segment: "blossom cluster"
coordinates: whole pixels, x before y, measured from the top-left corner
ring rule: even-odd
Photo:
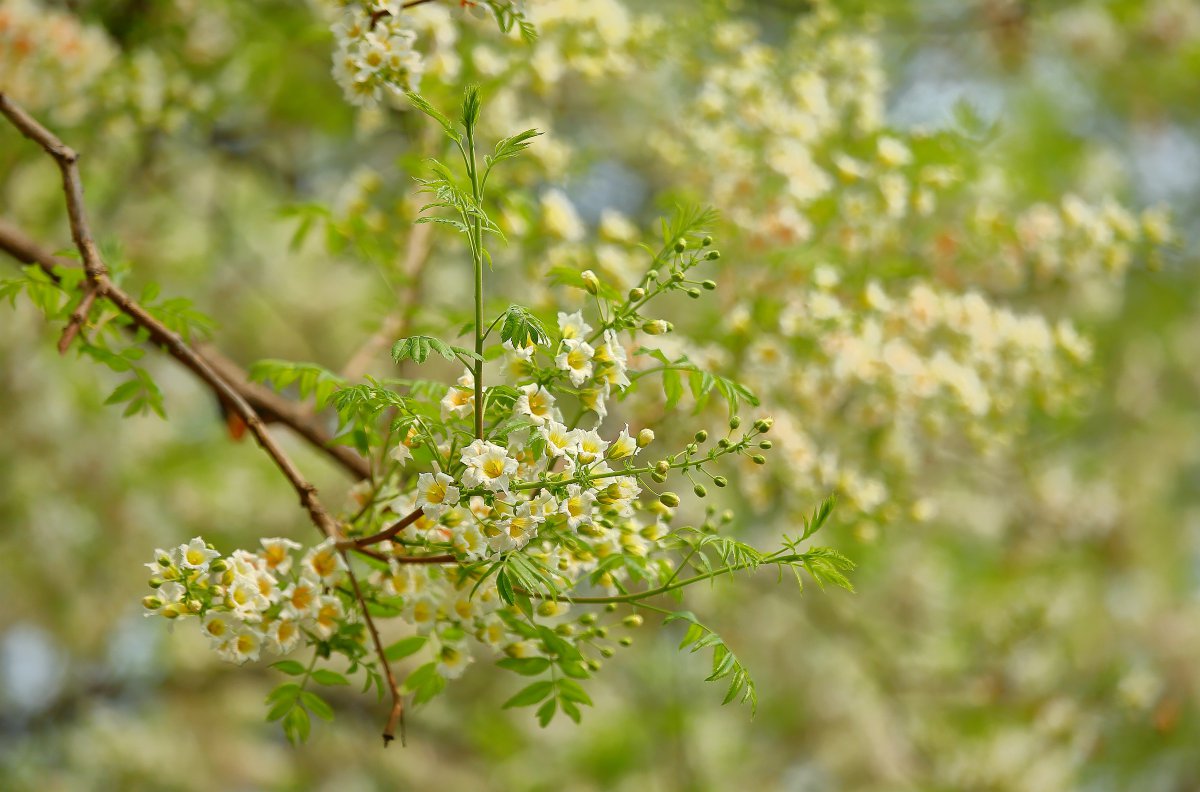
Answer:
[[[145,565],[151,570],[150,587],[155,591],[142,600],[148,614],[171,619],[196,615],[214,651],[224,660],[235,663],[258,660],[263,651],[282,655],[290,652],[307,636],[329,639],[349,615],[336,589],[345,576],[345,565],[335,546],[329,541],[309,549],[298,561],[294,554],[302,545],[284,538],[263,538],[260,551],[237,550],[225,558],[199,536],[184,544],[170,550],[156,549],[154,561]]]
[[[333,74],[349,102],[358,106],[378,104],[385,96],[391,99],[402,98],[404,93],[418,89],[424,66],[421,56],[414,48],[417,35],[408,16],[402,12],[400,2],[354,2],[343,7],[332,25],[336,43]]]

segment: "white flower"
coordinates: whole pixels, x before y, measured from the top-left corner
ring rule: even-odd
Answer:
[[[620,433],[615,441],[608,447],[607,454],[607,458],[617,460],[629,457],[637,454],[640,450],[635,438],[630,435],[628,431],[628,423]]]
[[[240,664],[250,661],[255,661],[259,658],[262,646],[262,640],[258,633],[249,629],[241,629],[231,635],[217,647],[217,653],[222,659],[228,662]]]
[[[461,458],[466,467],[463,477],[463,483],[470,487],[481,486],[493,492],[501,491],[507,492],[513,475],[517,472],[518,462],[509,456],[503,447],[477,439],[463,450]]]
[[[394,461],[398,463],[402,466],[413,459],[412,451],[405,442],[401,442],[389,453],[389,457]]]
[[[573,385],[577,387],[581,385],[592,376],[593,370],[592,360],[594,353],[594,349],[584,341],[568,338],[563,341],[563,351],[558,354],[555,360],[557,368],[568,372]]]
[[[569,526],[576,529],[583,525],[590,524],[592,520],[592,507],[595,500],[595,494],[589,490],[584,490],[578,485],[573,484],[568,486],[568,497],[561,502],[559,511],[567,517]]]
[[[467,523],[457,527],[453,532],[452,544],[457,551],[469,560],[475,560],[485,557],[487,545],[482,534],[476,525]]]
[[[302,632],[299,624],[296,620],[289,618],[277,618],[266,627],[267,635],[272,650],[279,654],[287,654],[295,648],[302,638]]]
[[[270,606],[270,600],[261,592],[257,575],[252,576],[235,576],[227,591],[227,603],[237,618],[243,621],[257,621],[261,618],[260,614]]]
[[[453,415],[459,417],[466,417],[472,414],[474,409],[474,379],[472,373],[468,371],[458,379],[457,387],[451,387],[441,402],[441,410],[443,418]]]
[[[577,457],[581,463],[590,464],[603,456],[609,445],[595,430],[575,430]]]
[[[464,646],[458,642],[447,642],[437,641],[441,645],[435,647],[435,654],[437,664],[436,669],[439,675],[447,679],[455,679],[461,676],[467,665],[474,660]]]
[[[416,504],[429,519],[437,520],[452,506],[456,505],[459,500],[459,488],[454,485],[454,480],[443,472],[419,474],[417,486],[418,492]]]
[[[557,412],[554,406],[556,399],[548,390],[536,384],[530,384],[520,388],[521,394],[516,401],[514,408],[516,413],[528,416],[539,426],[554,418]]]
[[[306,618],[320,594],[320,590],[315,582],[307,579],[301,578],[282,592],[282,599],[284,603],[283,613],[294,619]]]
[[[338,582],[346,570],[345,564],[332,539],[328,539],[319,545],[310,549],[301,562],[302,575],[329,585]]]
[[[562,457],[576,452],[578,447],[575,433],[563,424],[552,420],[547,422],[538,430],[547,443],[547,450],[550,455],[557,457]]]
[[[343,605],[338,597],[330,595],[323,595],[315,604],[311,615],[314,620],[313,629],[323,638],[327,639],[336,631],[338,623],[345,615]]]
[[[182,567],[203,571],[207,571],[211,561],[221,555],[215,550],[208,548],[201,537],[195,537],[188,544],[179,546],[179,562]]]
[[[542,505],[538,502],[524,502],[515,507],[511,516],[504,519],[497,525],[501,533],[491,539],[492,548],[500,552],[519,549],[527,544],[536,533],[538,525],[543,521]]]
[[[209,611],[202,620],[202,632],[215,645],[221,644],[234,635],[236,628],[235,620],[228,613],[213,611]]]
[[[563,339],[577,339],[581,340],[587,336],[592,332],[592,328],[584,321],[582,311],[578,311],[573,313],[559,312],[557,318],[560,333]]]
[[[260,556],[268,570],[275,575],[287,575],[292,565],[291,551],[302,547],[299,543],[283,538],[264,538],[259,540],[263,550]]]

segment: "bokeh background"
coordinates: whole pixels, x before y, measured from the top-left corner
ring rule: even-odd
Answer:
[[[1195,249],[1200,217],[1200,6],[1191,0],[786,2],[528,0],[543,37],[531,46],[438,2],[412,12],[428,67],[421,92],[448,108],[468,81],[483,84],[490,136],[536,125],[550,132],[511,173],[499,208],[512,242],[497,258],[495,289],[552,311],[564,299],[544,278],[553,267],[593,268],[618,286],[641,260],[625,223],[646,234],[675,200],[710,202],[722,211],[717,298],[672,306],[681,351],[749,382],[778,420],[780,450],[764,475],[738,470],[727,499],[739,535],[767,545],[830,490],[842,497],[823,539],[857,561],[856,594],[779,584],[768,574],[689,593],[689,605],[724,635],[758,679],[760,711],[722,707],[700,657],[676,653],[677,632],[649,627],[599,675],[584,722],[539,729],[528,713],[499,710],[517,682],[479,662],[433,703],[410,714],[408,748],[378,748],[381,707],[370,698],[335,696],[338,719],[296,750],[263,717],[274,671],[220,664],[193,630],[142,618],[143,571],[153,551],[203,533],[225,551],[273,535],[312,539],[290,490],[252,443],[232,441],[210,396],[168,359],[145,358],[165,394],[169,421],[103,404],[121,376],[53,349],[58,330],[22,299],[0,316],[0,788],[15,790],[372,789],[1187,790],[1200,788],[1200,375],[1200,298]],[[463,323],[462,248],[440,235],[417,282],[401,265],[415,210],[412,178],[438,145],[427,123],[411,111],[351,108],[329,73],[333,41],[323,4],[180,0],[170,3],[0,0],[0,85],[80,151],[94,229],[131,286],[154,282],[215,318],[212,342],[243,365],[271,356],[341,368],[404,294],[420,296],[404,313],[412,326],[442,332]],[[69,247],[57,174],[42,154],[8,127],[0,128],[0,216],[55,251]],[[298,461],[333,503],[345,503],[352,480],[281,429]],[[724,420],[716,407],[672,419],[680,437]],[[621,407],[636,424],[663,413],[650,396]],[[395,375],[384,354],[368,370]]]

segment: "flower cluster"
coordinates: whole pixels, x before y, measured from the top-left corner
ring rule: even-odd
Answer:
[[[282,655],[290,652],[307,636],[328,640],[349,616],[337,588],[346,573],[344,562],[331,541],[309,549],[298,561],[293,554],[302,546],[286,538],[262,538],[260,551],[237,550],[225,558],[199,536],[171,550],[155,550],[155,560],[145,565],[151,570],[150,586],[155,591],[142,600],[148,614],[171,619],[196,615],[213,649],[224,660],[235,663],[257,660],[264,651]]]
[[[333,74],[349,102],[357,106],[375,105],[385,98],[392,100],[403,98],[403,93],[418,89],[424,66],[421,56],[414,48],[417,36],[409,17],[402,12],[400,2],[373,1],[345,4],[332,25],[336,43]]]

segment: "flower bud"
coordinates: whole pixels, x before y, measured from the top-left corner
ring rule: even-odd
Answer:
[[[764,465],[766,462],[766,457],[760,454],[755,454],[757,455],[752,456],[752,460],[755,464],[760,465]]]
[[[660,495],[659,501],[665,506],[673,508],[678,506],[680,502],[678,495],[669,491]]]
[[[599,660],[592,659],[588,659],[585,664],[591,672],[597,672],[601,670],[602,666]]]
[[[680,253],[686,249],[687,245],[686,240],[682,238],[675,241],[674,248],[675,252]]]
[[[622,621],[623,625],[628,628],[636,628],[642,626],[644,619],[640,614],[632,614],[625,617]]]
[[[727,438],[720,438],[718,441],[718,446],[722,449],[728,449],[732,445],[731,441]]]
[[[662,460],[655,464],[654,472],[666,476],[670,470],[670,463],[666,460]]]
[[[632,637],[628,636],[624,636],[617,642],[623,647],[629,647],[632,645],[633,641]]]
[[[769,418],[761,418],[755,422],[754,427],[759,433],[765,433],[769,431],[773,425],[773,419]]]
[[[629,293],[628,298],[631,303],[639,302],[645,298],[645,290],[639,287],[632,288]]]
[[[593,271],[589,269],[581,273],[580,277],[583,282],[584,288],[588,293],[594,295],[598,294],[600,285],[599,279]]]
[[[219,558],[210,563],[209,570],[214,573],[223,573],[228,567],[226,560],[222,558]]]
[[[729,423],[729,428],[735,430],[739,428],[741,424],[741,420],[739,416],[735,415],[730,418]]]
[[[769,440],[765,440],[759,443],[759,448],[765,450],[769,450],[774,447],[772,441]]]
[[[683,271],[673,271],[671,276],[671,280],[676,283],[682,282],[685,277]]]
[[[198,613],[202,610],[203,604],[197,599],[188,599],[186,605],[189,612]]]
[[[648,334],[653,335],[659,335],[669,332],[670,326],[668,322],[659,319],[645,322],[642,326],[642,330]]]
[[[609,647],[601,647],[600,652],[601,656],[607,659],[612,657],[615,653],[613,649]]]
[[[655,437],[655,433],[650,428],[644,428],[637,434],[636,443],[639,448],[644,448],[654,441]]]
[[[702,282],[701,285],[705,290],[712,291],[716,289],[717,285],[715,281],[710,279]]]
[[[603,639],[607,637],[608,633],[608,629],[602,626],[596,628],[594,632],[597,637]]]
[[[696,496],[702,498],[706,497],[707,493],[706,488],[702,485],[697,484],[694,488],[694,492]]]
[[[148,582],[148,585],[153,589],[157,589],[162,586],[165,581],[160,577],[151,577]]]
[[[667,478],[665,474],[661,474],[657,470],[650,473],[651,477],[656,483],[663,483]]]
[[[696,443],[704,443],[707,439],[708,436],[706,430],[700,430],[694,435],[694,439]]]
[[[695,288],[687,289],[687,294],[689,298],[696,299],[701,298],[701,291]]]
[[[595,614],[590,612],[587,612],[580,616],[578,620],[581,624],[587,625],[591,625],[596,622],[597,618]]]
[[[713,237],[705,235],[701,241],[701,245],[705,247],[711,246],[713,243]]]
[[[710,250],[707,255],[706,258],[710,260],[717,260],[722,256],[718,250]]]
[[[605,608],[606,612],[612,613],[617,610],[617,603],[608,603]]]
[[[142,603],[145,608],[149,610],[155,610],[162,607],[164,603],[160,598],[150,595],[143,598]]]
[[[169,558],[165,556],[160,556],[157,560],[158,565],[165,568],[169,568],[171,566],[171,562]]]
[[[162,608],[159,614],[168,619],[173,619],[177,618],[182,614],[177,604],[171,604]]]
[[[730,510],[725,510],[721,515],[721,522],[726,524],[732,522],[734,518],[734,513]]]
[[[714,483],[717,487],[722,488],[726,487],[729,481],[723,476],[718,476],[714,478]]]

